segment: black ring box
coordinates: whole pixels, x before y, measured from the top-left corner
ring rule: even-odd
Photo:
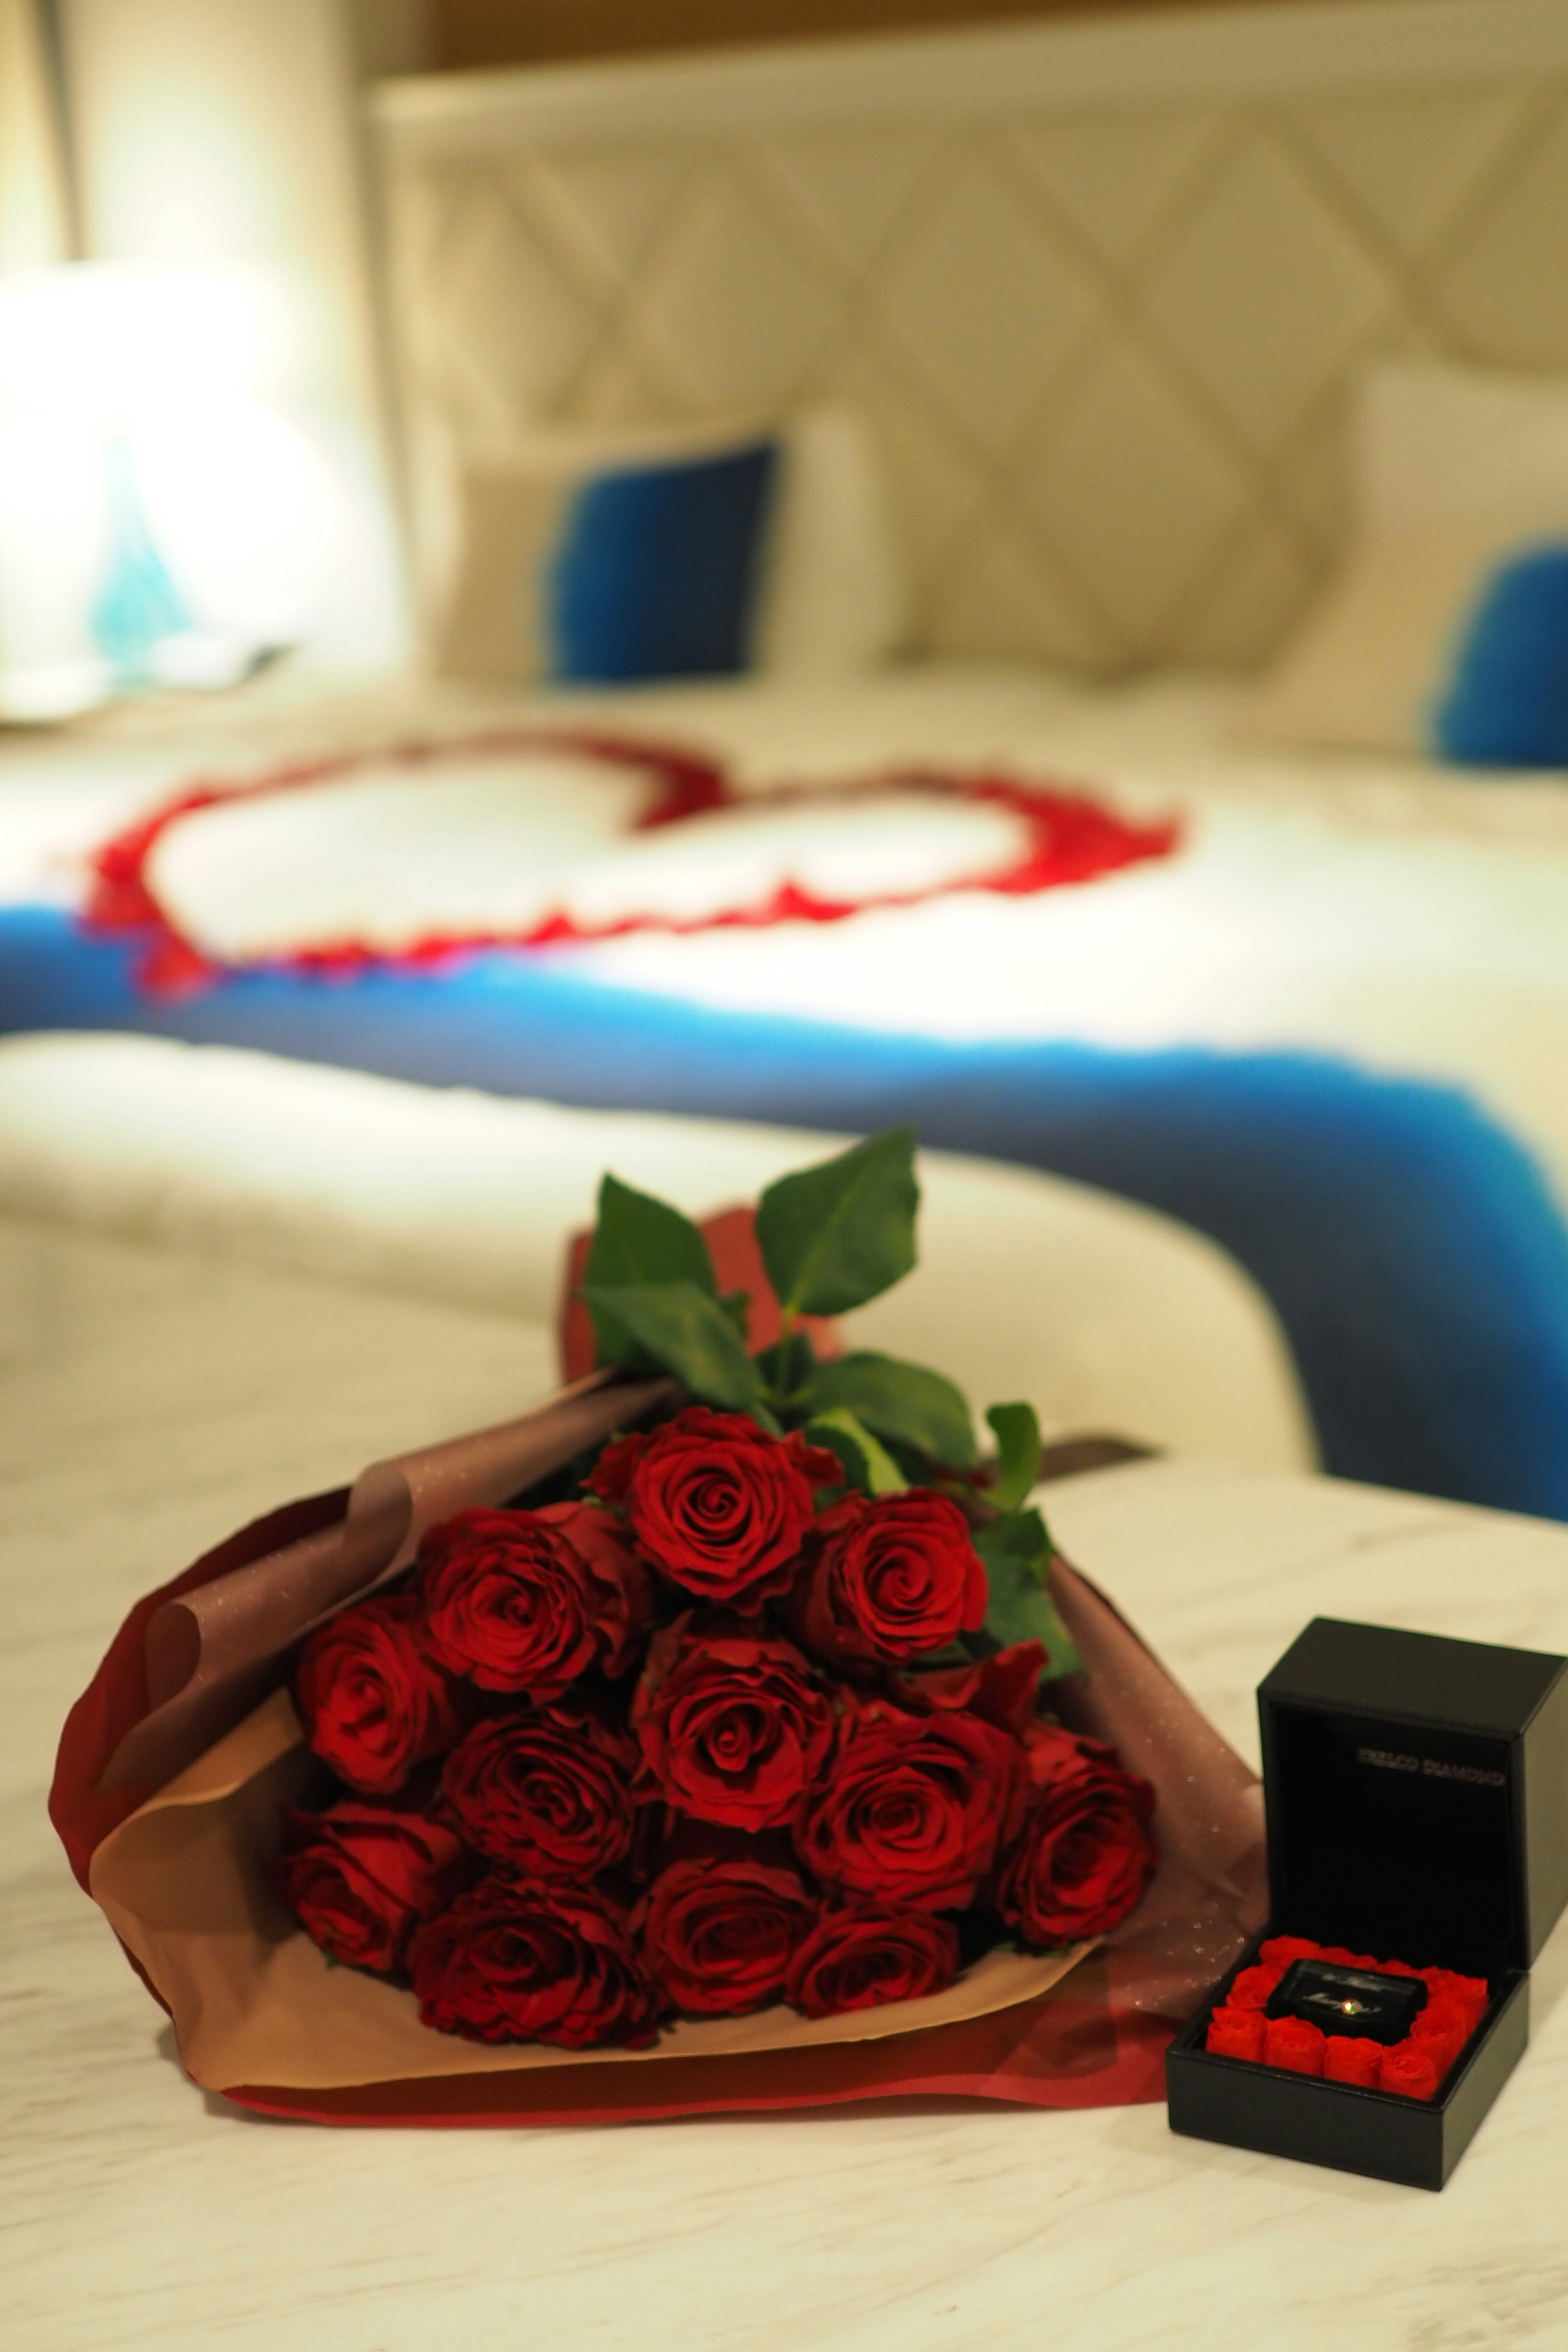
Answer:
[[[1258,1686],[1271,1919],[1170,2045],[1166,2072],[1169,2125],[1180,2133],[1433,2189],[1442,2188],[1527,2044],[1531,1966],[1568,1899],[1568,1659],[1321,1617],[1310,1624]],[[1267,1937],[1284,1933],[1418,1967],[1439,1966],[1487,1979],[1492,1998],[1481,2023],[1430,2102],[1211,2053],[1204,2046],[1210,2017]]]

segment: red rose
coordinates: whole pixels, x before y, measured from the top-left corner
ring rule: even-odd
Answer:
[[[1439,2079],[1448,2072],[1471,2035],[1472,2027],[1468,2014],[1458,2001],[1442,1995],[1432,1994],[1412,2022],[1408,2040],[1432,2057]]]
[[[1425,2100],[1435,2098],[1441,2073],[1424,2044],[1408,2040],[1382,2051],[1378,2077],[1378,2088]]]
[[[1265,2021],[1264,2062],[1271,2065],[1310,2076],[1322,2074],[1327,2038],[1316,2025],[1297,2017],[1289,2015]]]
[[[1102,1744],[1041,1724],[1031,1726],[1026,1746],[1029,1777],[1037,1793],[1000,1877],[996,1907],[1027,1947],[1050,1947],[1107,1933],[1132,1911],[1154,1873],[1157,1857],[1150,1826],[1155,1798],[1149,1784],[1124,1771]]]
[[[1313,1958],[1319,1956],[1319,1947],[1310,1939],[1297,1937],[1279,1936],[1268,1939],[1260,1946],[1258,1957],[1262,1963],[1279,1969],[1282,1973],[1297,1958]]]
[[[939,1991],[953,1981],[959,1966],[959,1937],[951,1924],[924,1910],[883,1910],[867,1906],[829,1908],[796,1952],[789,1972],[787,1990],[790,2001],[811,2019],[915,1999]]]
[[[796,1871],[736,1853],[674,1861],[661,1872],[649,1892],[643,1913],[643,1942],[647,1966],[674,2007],[694,2015],[737,2014],[781,1999],[792,1958],[812,1926],[816,1907]]]
[[[407,1593],[369,1600],[342,1612],[306,1640],[296,1668],[294,1691],[309,1744],[343,1780],[367,1795],[395,1793],[417,1763],[453,1746],[462,1728],[450,1680],[426,1651],[418,1603]]]
[[[614,2042],[645,2044],[653,2039],[655,2000],[623,1912],[597,1895],[535,1887],[509,1878],[487,1877],[414,1936],[406,1957],[423,2022],[433,2029],[487,2042],[530,2040],[576,2050]]]
[[[1239,1973],[1233,1981],[1227,1999],[1230,2005],[1238,2008],[1264,2009],[1281,1981],[1283,1971],[1256,1963]]]
[[[1432,1997],[1451,2000],[1458,2003],[1467,2021],[1468,2031],[1473,2032],[1488,2007],[1489,1996],[1485,1979],[1467,1977],[1441,1968],[1427,1968],[1418,1971]]]
[[[947,1497],[917,1488],[870,1499],[854,1494],[831,1508],[818,1523],[818,1539],[796,1601],[796,1624],[805,1646],[826,1660],[902,1663],[942,1649],[963,1630],[974,1631],[984,1622],[988,1596],[986,1576],[962,1511]]]
[[[978,1717],[954,1710],[916,1717],[880,1700],[852,1696],[839,1755],[796,1840],[805,1864],[826,1885],[879,1904],[938,1910],[966,1906],[994,1863],[1000,1840],[1015,1809],[1023,1760],[1018,1742]]]
[[[470,1507],[428,1531],[420,1549],[421,1586],[434,1655],[486,1691],[524,1692],[537,1704],[548,1703],[596,1664],[611,1674],[620,1671],[651,1609],[651,1587],[633,1559],[624,1532],[608,1515],[580,1504],[562,1504],[533,1511]]]
[[[1216,2054],[1260,2062],[1264,2053],[1266,2021],[1261,2009],[1227,2005],[1214,2010],[1206,2030],[1205,2048]]]
[[[634,1818],[632,1786],[639,1754],[635,1742],[601,1710],[567,1701],[551,1709],[505,1714],[479,1724],[447,1758],[441,1790],[463,1833],[478,1850],[538,1882],[585,1882],[623,1861],[631,1844]]]
[[[1365,2037],[1333,2035],[1328,2038],[1323,2053],[1322,2074],[1327,2079],[1374,2088],[1379,2086],[1384,2046],[1375,2041]]]
[[[674,1583],[702,1599],[752,1610],[788,1588],[813,1518],[815,1487],[843,1478],[836,1458],[806,1445],[798,1435],[778,1441],[744,1416],[693,1405],[650,1433],[635,1435],[605,1449],[588,1482],[594,1490],[625,1507],[640,1551]]]
[[[655,1635],[632,1703],[631,1720],[648,1769],[668,1804],[698,1819],[749,1831],[793,1822],[831,1752],[836,1730],[832,1706],[803,1655],[786,1640],[758,1635],[738,1622],[721,1619],[693,1632],[689,1614]]]
[[[340,1962],[385,1973],[398,1968],[411,1932],[453,1900],[472,1872],[472,1860],[462,1840],[449,1826],[416,1811],[345,1799],[319,1815],[290,1809],[284,1813],[284,1843],[273,1867],[278,1893],[315,1943]]]

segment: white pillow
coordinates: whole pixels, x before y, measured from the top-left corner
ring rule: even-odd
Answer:
[[[1433,362],[1394,362],[1369,370],[1359,394],[1353,446],[1359,530],[1347,563],[1254,699],[1246,724],[1249,735],[1290,742],[1437,753],[1462,762],[1504,765],[1568,765],[1568,380],[1491,375]]]

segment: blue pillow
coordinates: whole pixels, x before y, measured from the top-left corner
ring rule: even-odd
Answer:
[[[747,667],[768,521],[778,467],[777,445],[770,440],[722,456],[683,463],[631,467],[600,475],[577,486],[571,497],[548,575],[547,631],[550,675],[565,683],[622,683],[659,677],[731,675]]]
[[[461,676],[519,683],[548,679],[583,685],[726,676],[754,669],[803,677],[845,677],[884,659],[902,638],[906,603],[902,570],[871,442],[855,413],[827,406],[748,425],[545,429],[460,463],[453,564],[433,622],[436,665]]]
[[[1531,548],[1505,562],[1484,581],[1467,625],[1451,652],[1448,686],[1434,711],[1435,747],[1453,761],[1483,764],[1568,767],[1568,543],[1552,542]]]

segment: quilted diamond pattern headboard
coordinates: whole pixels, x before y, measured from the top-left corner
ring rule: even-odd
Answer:
[[[1276,644],[1333,559],[1346,526],[1345,394],[1355,366],[1370,352],[1416,348],[1515,368],[1568,367],[1568,6],[1556,0],[1326,0],[1308,5],[405,82],[377,93],[395,327],[416,506],[432,561],[443,453],[542,420],[683,418],[842,394],[873,418],[917,581],[919,651],[1037,656],[1111,672],[1159,661],[1249,662]]]

